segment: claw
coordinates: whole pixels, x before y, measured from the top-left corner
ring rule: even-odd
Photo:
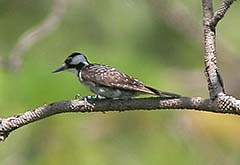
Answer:
[[[85,98],[80,94],[76,94],[74,98],[76,99],[83,100]]]
[[[95,99],[98,97],[94,96],[83,96],[80,94],[76,94],[75,97],[75,99],[77,99],[81,101],[84,101],[84,108],[86,109],[89,109],[89,111],[91,112],[91,110],[92,112],[94,107],[93,104],[91,108],[90,106],[90,110],[89,107],[90,104],[91,105],[90,103],[89,105],[89,100],[90,101],[92,100],[90,99]]]

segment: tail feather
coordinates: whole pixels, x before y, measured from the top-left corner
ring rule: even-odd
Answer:
[[[160,91],[160,90],[150,87],[146,86],[145,87],[150,90],[157,95],[164,97],[173,98],[178,98],[183,97],[181,95],[169,92]]]

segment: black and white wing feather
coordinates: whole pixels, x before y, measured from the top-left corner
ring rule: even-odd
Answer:
[[[150,94],[163,96],[168,97],[179,97],[179,95],[171,93],[159,91],[159,90],[146,86],[141,82],[134,78],[116,70],[116,69],[106,65],[95,64],[91,64],[86,66],[81,69],[81,79],[86,82],[92,82],[96,84],[102,85],[107,87],[133,91],[138,92]]]

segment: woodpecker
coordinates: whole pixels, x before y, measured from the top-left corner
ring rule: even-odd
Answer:
[[[146,94],[157,95],[161,97],[173,98],[177,98],[181,97],[180,95],[168,92],[164,92],[145,85],[138,80],[107,65],[98,64],[90,63],[85,55],[81,53],[77,52],[73,52],[71,55],[66,58],[63,65],[54,71],[52,72],[54,73],[66,70],[70,71],[76,74],[81,83],[90,89],[94,93],[98,96],[109,98],[128,99],[142,94]]]

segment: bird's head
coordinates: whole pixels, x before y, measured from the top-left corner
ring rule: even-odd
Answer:
[[[54,73],[66,70],[76,73],[78,73],[81,69],[84,66],[89,65],[89,63],[86,57],[86,56],[81,53],[77,52],[72,53],[70,56],[68,56],[64,62],[64,64],[54,71],[52,72]]]

